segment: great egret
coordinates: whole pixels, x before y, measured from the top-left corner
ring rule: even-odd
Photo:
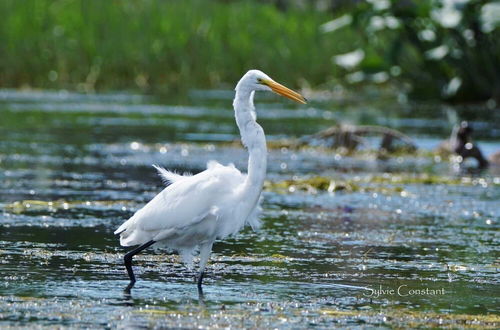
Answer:
[[[169,171],[161,167],[155,166],[164,181],[170,184],[114,232],[120,235],[121,246],[140,246],[124,255],[124,263],[131,281],[125,289],[128,293],[136,281],[132,267],[132,257],[152,245],[168,247],[179,252],[185,262],[191,265],[194,251],[198,246],[200,258],[197,285],[200,293],[206,264],[210,255],[215,238],[223,238],[238,231],[247,223],[254,229],[259,228],[260,222],[257,216],[258,204],[266,173],[267,155],[266,141],[263,129],[257,122],[253,100],[255,91],[271,91],[301,103],[305,104],[307,100],[299,94],[276,82],[259,70],[250,70],[238,82],[233,103],[236,122],[239,128],[243,144],[249,150],[248,169],[247,174],[243,174],[232,164],[224,166],[214,161],[209,162],[206,170],[193,176],[181,175]]]

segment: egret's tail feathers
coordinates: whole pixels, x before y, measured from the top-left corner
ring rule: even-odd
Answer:
[[[135,225],[132,216],[132,218],[123,223],[114,233],[116,235],[120,235],[120,242],[122,246],[131,246],[125,243],[129,238],[135,231]]]
[[[153,166],[158,172],[162,179],[165,184],[171,184],[184,178],[184,176],[174,172],[169,171],[164,168],[157,165],[153,165]]]
[[[223,167],[223,165],[218,162],[214,160],[209,160],[207,163],[207,169],[212,170],[216,168]],[[233,166],[234,168],[234,165]]]
[[[126,222],[125,222],[116,230],[114,232],[115,235],[120,235],[125,232],[128,228],[129,223],[128,222],[127,220]]]
[[[127,230],[125,229],[127,228],[124,229],[120,231],[119,230],[119,229],[114,232],[115,235],[120,235]]]
[[[120,242],[121,246],[132,246],[142,244],[150,240],[150,236],[149,233],[142,231],[135,227],[134,224],[130,224],[124,223],[128,225],[124,228],[119,228],[114,233],[120,235]]]

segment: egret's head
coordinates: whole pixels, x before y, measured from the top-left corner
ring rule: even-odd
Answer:
[[[305,104],[306,100],[303,96],[296,92],[276,82],[267,75],[261,71],[257,70],[249,70],[240,80],[236,86],[236,90],[261,91],[271,91],[276,93],[280,95],[291,99],[297,102]]]

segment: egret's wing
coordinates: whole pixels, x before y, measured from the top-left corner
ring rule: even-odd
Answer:
[[[244,181],[244,176],[233,166],[223,166],[214,162],[209,162],[207,170],[193,176],[183,177],[175,181],[156,196],[147,204],[133,215],[130,219],[117,229],[115,233],[121,233],[121,245],[128,246],[144,243],[159,235],[162,239],[186,229],[194,224],[201,221],[210,214],[214,214],[219,206],[230,202],[235,192]]]
[[[181,175],[177,173],[170,171],[169,171],[162,167],[157,165],[152,165],[158,172],[162,179],[165,184],[171,184],[175,182],[183,179],[189,176],[191,175]]]

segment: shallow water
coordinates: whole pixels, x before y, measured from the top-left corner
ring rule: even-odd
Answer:
[[[317,148],[276,148],[269,151],[269,171],[263,203],[263,227],[258,233],[247,229],[232,238],[217,242],[208,269],[202,300],[198,295],[192,272],[180,264],[178,256],[151,250],[135,258],[135,269],[139,279],[130,296],[122,293],[128,279],[122,264],[123,251],[112,231],[163,188],[151,164],[159,164],[178,171],[200,172],[210,158],[245,169],[247,154],[235,141],[238,137],[230,104],[231,93],[194,91],[188,105],[163,105],[150,98],[125,94],[85,95],[62,92],[20,92],[4,90],[0,92],[0,228],[0,326],[49,326],[60,325],[90,327],[265,327],[398,326],[499,327],[498,270],[500,176],[495,168],[483,172],[457,171],[452,164],[422,153],[379,160],[374,153],[362,152],[349,155]],[[347,106],[331,103],[315,103],[307,107],[276,103],[276,98],[259,98],[258,115],[270,141],[307,135],[334,124],[340,118],[363,124],[386,124],[409,133],[421,148],[431,151],[446,135],[446,111],[397,112],[398,105],[356,104]],[[480,124],[479,143],[487,155],[500,149],[499,130],[490,119]],[[328,190],[296,183],[319,176],[331,179]]]

